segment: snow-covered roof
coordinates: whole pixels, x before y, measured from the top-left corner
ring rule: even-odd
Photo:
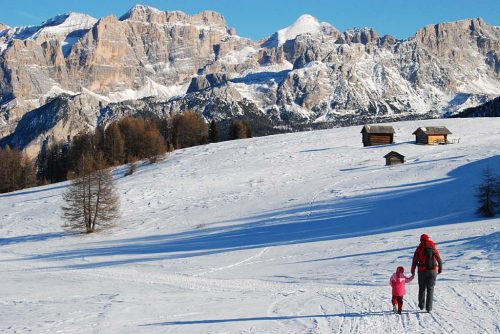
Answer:
[[[371,125],[365,125],[362,130],[361,133],[365,132],[366,133],[373,133],[390,134],[394,134],[395,132],[394,128],[391,126]]]
[[[383,157],[386,158],[394,156],[401,158],[405,158],[403,157],[405,156],[395,151],[392,151],[390,152]]]
[[[415,135],[419,132],[422,132],[427,135],[436,135],[453,134],[444,126],[433,126],[429,127],[420,127],[412,133]]]

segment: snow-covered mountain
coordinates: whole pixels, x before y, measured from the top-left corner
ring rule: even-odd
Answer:
[[[264,42],[263,46],[269,48],[273,48],[278,47],[282,45],[287,41],[294,40],[297,36],[305,34],[317,35],[321,34],[323,30],[327,30],[336,29],[328,23],[320,23],[315,17],[305,14],[300,17],[290,26],[286,28],[280,30],[275,33]]]
[[[27,128],[16,128],[31,111],[50,107],[46,104],[56,98],[68,108],[67,116],[77,113],[79,106],[85,101],[88,121],[75,124],[58,123],[58,127],[76,131],[95,127],[99,122],[122,116],[124,109],[144,108],[161,116],[192,109],[202,113],[209,119],[223,120],[238,117],[256,117],[267,120],[271,127],[301,128],[326,123],[339,125],[388,120],[437,117],[480,104],[500,95],[500,28],[488,24],[479,18],[427,26],[408,39],[399,41],[388,35],[381,37],[371,28],[353,29],[341,32],[328,23],[322,23],[310,15],[303,15],[295,23],[258,42],[237,36],[220,14],[208,11],[191,16],[178,11],[167,12],[146,6],[138,5],[119,18],[111,16],[97,20],[82,14],[64,14],[35,27],[11,28],[3,26],[0,33],[0,137],[20,138],[20,141],[3,140],[35,152],[40,142],[65,138],[74,134],[40,126],[38,132],[42,134],[34,143],[21,139]],[[70,122],[69,118],[59,114],[60,122]]]
[[[474,186],[479,185],[484,167],[497,168],[500,164],[500,118],[430,120],[392,123],[396,132],[394,145],[363,148],[359,126],[264,137],[213,144],[176,151],[161,163],[140,165],[134,175],[124,177],[125,167],[114,169],[123,214],[114,228],[94,235],[75,235],[63,230],[60,216],[63,192],[68,183],[55,184],[0,195],[0,333],[20,333],[244,333],[497,333],[500,314],[499,218],[481,219],[475,215]],[[399,265],[409,274],[412,255],[422,233],[429,234],[443,257],[444,269],[436,284],[433,314],[419,312],[417,304],[418,282],[409,282],[402,316],[392,314],[389,278]],[[461,143],[448,145],[415,145],[412,133],[417,127],[445,125]],[[406,156],[406,164],[387,167],[383,156],[393,149]]]
[[[70,12],[52,18],[44,22],[39,26],[16,27],[9,29],[5,32],[4,38],[8,42],[14,39],[22,40],[33,39],[39,39],[43,40],[64,37],[79,30],[88,30],[98,21],[94,18],[84,14]]]

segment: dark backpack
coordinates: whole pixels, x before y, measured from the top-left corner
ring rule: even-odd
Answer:
[[[433,270],[435,266],[434,256],[434,252],[432,246],[428,245],[423,249],[424,261],[424,263],[422,263],[426,266],[427,270]]]

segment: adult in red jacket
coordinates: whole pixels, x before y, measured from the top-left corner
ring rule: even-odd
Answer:
[[[437,275],[442,272],[442,260],[438,251],[435,246],[434,242],[430,240],[429,236],[426,234],[422,234],[420,238],[420,243],[415,251],[412,262],[411,273],[415,274],[415,268],[418,267],[418,282],[419,286],[418,305],[421,311],[424,309],[424,304],[427,312],[431,312],[433,304],[433,293]]]

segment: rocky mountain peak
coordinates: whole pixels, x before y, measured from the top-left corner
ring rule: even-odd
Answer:
[[[473,18],[475,19],[465,20],[470,22],[470,27],[472,31],[480,30],[483,26],[487,25],[485,22],[482,18]]]
[[[294,39],[301,35],[308,34],[314,35],[319,34],[324,31],[328,31],[330,33],[331,30],[337,30],[329,24],[324,22],[321,22],[316,18],[308,14],[304,14],[299,17],[293,24],[276,32],[268,39],[264,41],[263,46],[269,48],[282,46],[286,41]]]
[[[148,5],[137,4],[124,14],[120,18],[121,21],[129,20],[136,21],[156,21],[158,16],[163,16],[167,13],[153,7],[147,6]]]
[[[74,12],[68,12],[70,13],[61,14],[45,21],[37,26],[13,27],[4,31],[0,37],[4,38],[6,42],[14,39],[23,40],[31,39],[38,40],[42,43],[50,39],[54,39],[63,38],[73,32],[90,29],[97,21],[96,19],[88,15]]]
[[[213,11],[204,11],[199,13],[192,16],[193,20],[194,23],[198,23],[200,24],[221,27],[226,27],[227,23],[225,17],[221,14],[217,12]]]
[[[317,18],[309,14],[303,14],[291,25],[288,27],[281,30],[279,31],[289,31],[295,33],[315,32],[319,28],[321,24]]]
[[[457,61],[462,62],[466,59],[472,64],[474,61],[474,57],[484,58],[481,63],[480,67],[487,65],[498,74],[500,73],[500,29],[486,23],[481,18],[474,18],[453,22],[441,23],[433,25],[429,25],[417,31],[413,40],[421,47],[431,53],[439,57],[445,57]],[[484,91],[485,87],[481,84],[476,91]],[[469,65],[465,67],[467,71],[474,72]],[[497,84],[488,83],[487,86],[492,87],[496,86]]]
[[[225,18],[219,13],[212,11],[204,11],[191,16],[181,11],[162,11],[153,7],[138,4],[129,10],[129,11],[120,17],[119,21],[132,21],[172,25],[178,23],[190,23],[190,24],[225,28],[227,24]]]
[[[378,33],[374,29],[365,27],[366,28],[362,28],[350,29],[346,30],[343,35],[345,40],[348,44],[355,43],[367,44],[378,41],[379,37]]]
[[[39,26],[41,28],[59,26],[85,25],[89,22],[95,23],[96,19],[86,14],[79,13],[75,12],[68,12],[63,14],[58,15],[45,21]]]
[[[433,47],[442,42],[449,43],[460,42],[465,36],[484,35],[489,35],[493,32],[495,35],[493,27],[487,24],[480,18],[475,18],[473,19],[467,19],[458,21],[441,23],[429,25],[417,31],[415,35],[415,40],[420,43]]]
[[[0,32],[1,32],[9,28],[10,27],[4,24],[0,23]]]
[[[41,37],[45,39],[51,38],[57,36],[65,36],[76,31],[87,30],[91,28],[98,20],[86,14],[77,13],[73,12],[69,12],[55,17],[43,23],[40,28],[31,38],[37,38]]]
[[[387,34],[380,38],[380,44],[383,46],[390,46],[395,45],[398,41],[395,37],[389,34]]]

